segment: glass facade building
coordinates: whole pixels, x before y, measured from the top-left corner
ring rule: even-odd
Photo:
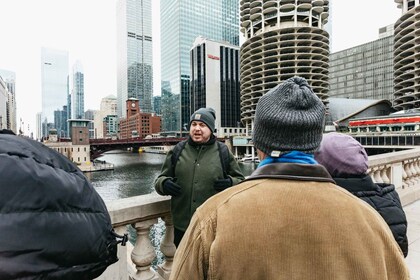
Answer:
[[[167,131],[178,131],[189,122],[190,114],[190,50],[196,37],[201,36],[218,41],[224,41],[237,46],[239,45],[239,0],[161,0],[160,4],[161,32],[161,90],[162,130]]]
[[[191,52],[191,78],[190,111],[193,112],[202,107],[210,107],[216,110],[216,127],[218,132],[221,131],[221,127],[240,127],[240,88],[239,65],[239,47],[198,37],[195,42]]]
[[[394,83],[393,78],[394,73],[393,62],[393,48],[394,36],[387,36],[358,46],[334,53],[330,54],[329,84],[330,88],[329,93],[331,97],[358,99],[386,99],[392,101],[394,99],[393,92]]]
[[[8,112],[8,119],[7,123],[10,124],[8,128],[15,132],[15,134],[18,134],[17,127],[16,106],[16,73],[11,71],[0,69],[0,77],[2,78],[5,83],[9,93],[8,102],[8,108],[7,106]]]
[[[43,47],[41,50],[41,80],[42,102],[42,122],[43,128],[42,130],[43,136],[47,136],[48,130],[48,123],[52,124],[55,122],[54,117],[54,111],[59,110],[64,106],[67,105],[68,85],[69,67],[69,56],[67,51],[51,49]]]
[[[74,64],[73,69],[73,82],[72,97],[72,101],[71,103],[73,107],[72,112],[72,119],[84,119],[84,113],[85,115],[84,108],[84,76],[82,64],[78,61]]]
[[[117,108],[119,117],[126,117],[126,99],[133,98],[139,99],[139,107],[142,112],[152,112],[153,81],[152,60],[152,9],[151,0],[118,0],[117,5]]]

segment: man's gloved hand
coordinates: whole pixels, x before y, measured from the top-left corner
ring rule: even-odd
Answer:
[[[171,179],[166,179],[163,184],[163,191],[165,195],[177,196],[181,194],[181,187],[173,181],[176,181],[176,178],[175,180]]]
[[[228,179],[219,179],[214,182],[214,189],[219,192],[224,190],[232,186],[232,181],[230,177],[226,178]]]

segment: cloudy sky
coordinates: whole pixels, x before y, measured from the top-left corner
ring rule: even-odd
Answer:
[[[0,69],[16,72],[16,88],[18,117],[23,119],[26,134],[28,130],[35,131],[35,114],[41,110],[41,65],[40,60],[42,47],[54,48],[69,51],[69,62],[70,68],[76,60],[80,60],[83,65],[85,76],[85,109],[99,109],[100,100],[104,97],[111,94],[116,95],[116,0],[0,0]],[[378,38],[378,29],[395,22],[401,13],[393,0],[332,0],[332,52],[338,51],[371,41]],[[155,95],[159,94],[160,77],[159,66],[160,68],[159,1],[152,0],[153,5],[154,81]]]

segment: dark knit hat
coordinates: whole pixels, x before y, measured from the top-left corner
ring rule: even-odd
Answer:
[[[270,90],[260,98],[256,108],[255,118],[253,132],[253,138],[254,146],[268,155],[276,157],[283,153],[295,150],[307,153],[313,153],[318,147],[321,141],[324,125],[325,107],[321,101],[312,90],[305,79],[300,77],[293,77]]]
[[[362,175],[367,173],[368,165],[368,157],[366,151],[360,143],[352,137],[348,135],[332,132],[331,133],[325,134],[318,150],[314,154],[316,161],[325,167],[331,175],[333,177],[338,177],[356,175]]]
[[[200,108],[192,114],[190,119],[189,126],[190,126],[192,121],[200,121],[205,123],[213,133],[215,129],[215,124],[216,114],[215,110],[212,108]]]

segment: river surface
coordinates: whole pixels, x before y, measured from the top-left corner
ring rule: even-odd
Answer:
[[[86,173],[86,175],[102,198],[107,202],[117,199],[152,193],[155,192],[154,185],[154,181],[160,173],[161,167],[166,156],[162,154],[144,153],[135,153],[117,150],[109,152],[97,159],[114,164],[114,170],[110,171],[102,171]],[[255,163],[239,163],[244,175],[249,176],[255,168]]]

